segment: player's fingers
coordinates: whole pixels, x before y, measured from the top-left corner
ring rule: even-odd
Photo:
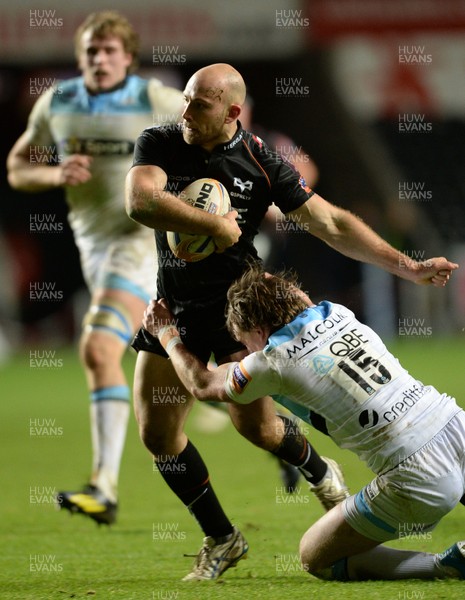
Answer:
[[[449,279],[449,277],[445,277],[433,276],[430,280],[433,285],[437,287],[444,287],[447,283]]]
[[[73,186],[81,184],[87,182],[91,177],[91,172],[86,168],[80,166],[74,165],[63,165],[62,172],[62,176],[64,185],[69,185]]]
[[[455,270],[459,268],[459,264],[455,263],[448,262],[448,268],[450,271]]]
[[[88,155],[77,154],[73,154],[66,158],[64,162],[69,164],[73,164],[81,166],[85,168],[89,168],[92,162],[92,157]]]

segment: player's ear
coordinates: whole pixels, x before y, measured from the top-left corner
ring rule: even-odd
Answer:
[[[226,123],[230,123],[238,118],[241,112],[241,106],[238,104],[231,104],[229,108],[227,116],[225,120]]]
[[[86,56],[82,51],[78,53],[77,58],[77,65],[78,69],[81,73],[84,71],[86,64]]]
[[[126,52],[125,54],[124,63],[126,67],[126,71],[128,74],[134,61],[134,58],[132,54]]]
[[[253,331],[254,334],[259,338],[261,347],[264,348],[270,335],[270,329],[264,326],[257,326]]]

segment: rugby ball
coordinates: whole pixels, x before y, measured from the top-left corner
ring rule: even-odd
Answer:
[[[208,212],[214,214],[222,216],[231,210],[230,198],[226,189],[221,182],[210,178],[203,178],[195,181],[190,184],[180,193],[179,198],[192,206]],[[175,256],[188,262],[196,262],[204,259],[214,252],[216,248],[212,237],[199,234],[178,233],[169,231],[167,234],[168,245]]]

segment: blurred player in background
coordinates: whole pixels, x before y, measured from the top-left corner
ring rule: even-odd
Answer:
[[[369,262],[416,283],[444,286],[448,271],[456,267],[444,258],[434,258],[424,263],[408,260],[354,215],[327,202],[305,185],[298,172],[251,132],[244,131],[238,122],[245,97],[245,83],[235,68],[225,64],[214,64],[199,70],[188,81],[184,91],[183,126],[146,129],[137,141],[133,166],[127,177],[127,211],[133,219],[155,230],[159,261],[157,293],[169,302],[188,347],[206,363],[213,351],[218,364],[243,359],[248,349],[228,334],[225,325],[226,294],[231,283],[243,273],[248,261],[257,259],[254,238],[270,204],[274,201],[289,218],[340,252],[352,258]],[[132,343],[138,353],[135,375],[135,405],[141,438],[156,460],[159,471],[169,486],[196,518],[206,536],[193,571],[184,578],[189,581],[215,579],[247,553],[247,543],[223,512],[211,485],[207,468],[196,448],[184,433],[184,424],[193,405],[193,398],[182,384],[158,339],[142,328]],[[313,488],[327,494],[333,505],[345,497],[346,488],[332,466],[321,459],[291,420],[277,416],[272,398],[265,396],[248,406],[228,404],[232,421],[238,431],[252,443],[299,467]],[[203,176],[219,179],[229,193],[234,210],[222,217],[187,205],[172,192]],[[168,247],[166,230],[212,236],[219,251],[202,261],[180,264]],[[170,397],[165,402],[161,391],[155,399],[154,390],[176,390],[177,402]],[[183,476],[172,469],[173,462],[183,467]]]
[[[182,95],[180,91],[165,86],[157,79],[146,80],[132,74],[138,64],[139,38],[125,17],[114,11],[102,11],[88,16],[75,33],[75,53],[82,76],[58,83],[39,98],[31,112],[26,130],[16,142],[8,157],[8,178],[12,187],[22,191],[37,192],[63,186],[69,207],[69,219],[79,251],[83,273],[91,295],[90,306],[84,319],[80,345],[80,357],[85,370],[91,400],[90,413],[93,454],[92,473],[88,484],[80,492],[60,492],[57,499],[62,507],[87,515],[99,523],[113,523],[116,519],[118,500],[118,477],[130,409],[130,391],[120,363],[128,343],[139,326],[146,303],[155,293],[156,252],[152,232],[128,219],[124,206],[124,181],[132,160],[135,139],[146,126],[178,122],[182,107]],[[54,148],[48,164],[38,164],[34,159],[38,148]]]
[[[346,499],[324,515],[303,536],[300,546],[301,559],[304,569],[318,577],[332,580],[465,578],[465,541],[458,542],[439,554],[395,549],[382,546],[385,541],[426,535],[460,502],[465,503],[465,413],[451,397],[415,379],[398,362],[374,331],[356,319],[353,313],[344,306],[325,301],[316,305],[297,288],[293,278],[267,275],[259,265],[247,270],[228,290],[227,327],[232,336],[243,343],[251,353],[239,362],[231,362],[211,371],[184,345],[166,301],[152,301],[144,317],[144,327],[159,339],[184,385],[199,400],[217,400],[253,406],[256,399],[268,393],[310,423],[313,410],[324,418],[330,435],[339,447],[351,449],[377,476],[357,494]],[[448,266],[437,274],[446,281],[451,273]]]
[[[264,140],[267,145],[274,151],[281,155],[293,165],[305,180],[306,184],[313,189],[319,178],[319,171],[316,164],[305,150],[286,134],[280,131],[266,128],[261,125],[256,123],[254,117],[254,100],[248,93],[242,108],[240,116],[240,121],[243,128],[254,133]],[[302,114],[301,118],[305,118]]]
[[[305,150],[283,132],[273,129],[266,128],[254,121],[254,100],[248,93],[240,114],[240,121],[243,128],[259,136],[274,151],[285,159],[298,171],[309,188],[314,189],[319,179],[319,171],[316,164]],[[278,231],[278,224],[286,218],[276,205],[272,204],[269,208],[261,225],[260,230],[254,242],[260,256],[267,268],[279,268],[282,264],[286,243],[286,232]]]

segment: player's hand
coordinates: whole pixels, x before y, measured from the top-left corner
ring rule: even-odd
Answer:
[[[74,154],[64,159],[62,163],[57,167],[58,183],[59,186],[76,186],[87,182],[92,176],[90,169],[92,161],[92,157],[86,155]]]
[[[169,326],[176,328],[175,319],[169,308],[167,301],[164,298],[157,301],[152,299],[144,312],[142,324],[145,329],[154,336],[158,337],[160,330],[161,330]]]
[[[238,216],[238,211],[233,210],[221,217],[222,232],[212,238],[217,249],[216,252],[221,253],[227,248],[237,243],[242,232],[236,220]]]
[[[417,262],[414,266],[411,279],[416,283],[422,285],[433,285],[436,287],[443,287],[448,283],[453,271],[460,267],[458,264],[449,261],[443,257],[436,257],[419,262]]]

